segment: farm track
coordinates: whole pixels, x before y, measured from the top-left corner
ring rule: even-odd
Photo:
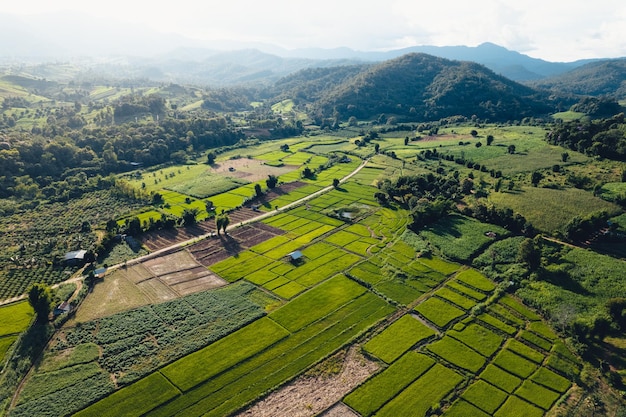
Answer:
[[[179,231],[183,228],[175,230],[177,236],[180,236],[180,240],[169,246],[157,249],[151,253],[134,259],[127,262],[112,266],[108,270],[113,270],[125,265],[129,266],[135,264],[167,254],[170,254],[182,248],[205,240],[212,237],[215,233],[215,226],[213,222],[205,222],[201,227],[202,221],[190,229],[196,230],[199,235],[194,235],[190,233],[184,239]],[[334,186],[330,185],[318,191],[284,206],[277,210],[260,214],[253,210],[246,207],[243,207],[230,213],[231,223],[227,228],[227,236],[235,235],[238,228],[258,222],[281,212],[297,206],[307,201],[332,190]],[[359,172],[367,164],[368,160],[364,160],[355,170],[340,180],[340,184],[343,183]],[[248,217],[249,212],[253,215]]]
[[[129,266],[170,254],[174,253],[185,247],[201,242],[213,236],[215,232],[215,226],[213,222],[204,222],[203,228],[199,223],[189,228],[168,231],[172,235],[181,239],[172,245],[160,248],[149,254],[132,260],[109,267],[109,271]],[[299,205],[322,194],[335,188],[331,185],[316,192],[284,206],[280,210],[259,214],[253,210],[246,207],[236,210],[237,214],[229,213],[230,219],[238,219],[239,225],[231,220],[231,224],[225,231],[237,235],[238,229],[245,225],[252,225],[265,233],[271,234],[271,230],[279,230],[267,225],[260,224],[253,224],[283,211]],[[20,383],[11,400],[10,410],[14,407],[24,385],[33,371],[35,364],[28,371]],[[355,170],[339,181],[343,183],[356,174],[367,164],[368,160],[364,160]],[[55,285],[55,287],[66,283],[77,282],[84,278],[80,270],[70,279]],[[0,305],[27,298],[26,293],[24,295],[7,300],[0,301]],[[232,256],[227,251],[223,251],[225,258]],[[186,230],[182,234],[181,230]]]

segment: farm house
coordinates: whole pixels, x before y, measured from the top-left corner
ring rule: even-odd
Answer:
[[[86,250],[77,250],[79,251],[74,251],[66,253],[64,256],[64,261],[66,265],[71,266],[76,266],[81,265],[83,264],[85,260],[85,256],[87,252]]]

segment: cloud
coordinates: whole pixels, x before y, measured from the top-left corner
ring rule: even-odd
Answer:
[[[567,60],[591,57],[626,55],[626,5],[616,4],[614,0],[597,0],[573,4],[564,0],[528,0],[524,2],[509,0],[475,0],[471,2],[440,0],[429,2],[417,2],[413,0],[389,0],[385,2],[370,0],[317,0],[313,2],[301,0],[270,0],[263,2],[256,0],[176,0],[111,0],[97,3],[80,0],[22,0],[0,3],[0,12],[26,13],[68,10],[83,12],[102,19],[119,20],[165,32],[178,33],[200,39],[253,41],[277,44],[288,48],[309,47],[331,48],[344,46],[364,50],[381,50],[417,45],[465,45],[474,46],[484,42],[491,42],[519,51],[550,60]]]

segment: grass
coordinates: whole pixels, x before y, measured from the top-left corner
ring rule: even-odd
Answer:
[[[523,343],[515,339],[509,339],[506,344],[505,348],[517,354],[538,364],[542,363],[544,359],[544,355],[534,349]]]
[[[461,398],[476,406],[490,415],[494,413],[504,402],[508,396],[507,393],[482,380],[478,380],[466,389]]]
[[[3,336],[10,335],[22,332],[28,328],[34,316],[34,312],[28,301],[22,301],[0,307],[0,337]]]
[[[484,313],[477,317],[478,319],[487,324],[503,332],[510,336],[511,336],[517,332],[516,328],[498,319],[490,314]]]
[[[37,372],[49,372],[68,367],[93,361],[99,357],[99,347],[94,343],[85,343],[69,349],[60,354],[53,352],[47,352],[44,357],[41,363],[37,368]]]
[[[19,403],[24,403],[37,400],[55,392],[79,383],[92,377],[99,375],[109,377],[95,362],[89,362],[91,363],[79,364],[44,373],[37,373],[30,378],[20,394]]]
[[[369,294],[365,294],[356,300],[345,305],[323,318],[282,340],[270,348],[218,375],[170,403],[166,404],[150,415],[158,416],[185,415],[200,415],[217,416],[228,415],[272,388],[293,377],[342,346],[376,322],[393,311],[390,307],[379,298]]]
[[[434,335],[434,331],[409,314],[402,317],[393,323],[382,332],[373,338],[362,347],[365,351],[381,359],[387,363],[391,363],[417,343]]]
[[[499,236],[506,236],[510,233],[501,227],[480,222],[480,221],[459,215],[450,215],[421,231],[420,236],[438,248],[445,256],[458,261],[467,261],[480,252],[487,246],[494,240],[484,235],[488,232],[494,232]]]
[[[476,302],[468,298],[461,295],[456,292],[444,287],[438,290],[434,294],[432,294],[451,302],[460,307],[466,310],[468,310],[475,306]]]
[[[495,288],[495,284],[479,272],[470,268],[459,273],[456,277],[457,280],[462,282],[468,285],[481,291],[488,292],[492,292]]]
[[[505,338],[480,325],[475,323],[471,323],[463,328],[463,330],[459,331],[452,329],[448,331],[448,335],[462,342],[484,356],[489,357],[497,351]]]
[[[302,328],[307,325],[323,317],[343,305],[360,296],[366,291],[365,288],[342,276],[336,276],[306,292],[284,306],[271,313],[269,317],[288,330],[292,332]]]
[[[74,414],[78,417],[86,417],[90,416],[101,417],[112,417],[142,415],[150,411],[164,402],[175,397],[181,393],[160,373],[155,373],[133,384],[114,393],[84,410]]]
[[[590,192],[574,188],[569,188],[564,190],[534,187],[523,187],[519,192],[512,192],[491,193],[489,199],[497,206],[508,207],[525,217],[533,226],[542,231],[553,233],[563,229],[571,219],[577,216],[583,217],[596,211],[605,210],[611,213],[617,213],[620,209],[614,204],[593,196]]]
[[[530,283],[524,288],[518,290],[516,294],[527,304],[541,308],[545,315],[554,316],[562,306],[563,300],[567,300],[567,304],[574,307],[577,311],[577,320],[592,322],[597,315],[604,314],[606,303],[610,298],[626,297],[626,289],[623,284],[623,277],[624,261],[605,255],[598,254],[592,251],[583,249],[559,247],[564,254],[560,258],[561,267],[568,272],[561,281],[545,280]]]
[[[440,340],[428,345],[427,349],[452,364],[459,367],[475,373],[485,364],[485,358],[469,347],[453,338],[445,336]]]
[[[484,300],[487,296],[483,293],[472,289],[465,285],[455,280],[452,280],[445,284],[446,286],[464,294],[465,295],[474,299],[480,301]]]
[[[163,368],[160,372],[178,388],[185,391],[199,384],[265,349],[288,335],[287,331],[270,319],[262,318],[206,347],[183,358]]]
[[[484,371],[480,374],[480,378],[488,382],[494,386],[499,388],[511,394],[520,384],[522,380],[518,377],[506,371],[499,367],[492,364],[488,364]]]
[[[450,408],[445,411],[445,417],[465,417],[469,416],[476,417],[489,417],[489,413],[488,415],[473,405],[463,400],[457,400]]]
[[[544,367],[540,367],[529,379],[534,382],[561,393],[563,393],[568,390],[571,385],[571,382],[565,378],[555,373]]]
[[[466,314],[464,311],[438,298],[431,297],[420,304],[414,309],[424,317],[439,327],[442,328],[452,321]]]
[[[435,364],[434,359],[411,350],[386,369],[373,377],[346,396],[343,402],[347,404],[362,415],[364,417],[370,416],[379,409],[392,398],[397,395],[412,382],[423,374]]]
[[[1,337],[0,338],[0,366],[2,366],[6,354],[18,337],[16,336],[3,336]]]
[[[374,415],[378,417],[391,417],[415,415],[426,415],[427,411],[435,404],[439,402],[463,380],[462,376],[454,371],[437,363],[424,374],[389,402]]]
[[[509,350],[503,349],[498,354],[493,361],[494,364],[509,372],[522,378],[527,378],[539,367],[534,363],[516,354]]]
[[[544,411],[537,407],[515,396],[509,396],[509,397],[499,410],[498,409],[494,415],[494,417],[540,417],[544,416]]]
[[[515,392],[516,395],[546,410],[548,410],[560,396],[560,394],[535,383],[529,380],[525,380],[522,384]]]

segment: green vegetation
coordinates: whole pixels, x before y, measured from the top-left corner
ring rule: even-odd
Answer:
[[[474,65],[413,54],[378,65],[315,69],[286,78],[284,84],[261,90],[154,85],[148,80],[112,83],[108,80],[52,81],[17,75],[0,75],[0,130],[0,299],[26,294],[31,287],[39,323],[31,326],[35,313],[25,301],[0,307],[0,401],[3,415],[231,415],[349,346],[361,349],[382,368],[342,399],[363,416],[430,415],[544,416],[560,400],[561,414],[582,417],[581,404],[594,404],[596,414],[619,415],[626,366],[619,356],[623,346],[625,299],[621,276],[624,254],[624,121],[612,99],[586,99],[549,121],[538,116],[554,112],[552,103],[571,104],[563,96],[549,102],[543,94],[496,77]],[[205,278],[225,287],[186,295],[196,289],[170,290],[167,301],[80,321],[63,315],[47,323],[54,295],[47,288],[74,278],[57,292],[55,302],[68,299],[92,266],[113,265],[218,228],[220,237],[187,245],[182,251],[218,275]],[[137,293],[150,279],[130,274],[118,289]],[[63,261],[66,252],[85,249],[85,265]],[[106,276],[90,293],[86,282],[73,305],[111,283]],[[263,239],[242,223],[262,214]],[[290,209],[284,207],[328,187],[323,193]],[[23,376],[27,376],[10,411],[10,400]],[[126,300],[102,299],[109,305],[123,306]],[[348,181],[342,181],[362,164],[366,166]],[[610,367],[602,373],[585,361]],[[304,255],[297,260],[287,258],[296,249]],[[575,396],[565,395],[577,381]],[[192,270],[175,275],[183,280]]]
[[[415,344],[434,335],[434,331],[410,315],[405,315],[385,329],[382,333],[376,336],[363,346],[364,350],[390,364]]]
[[[420,233],[423,238],[430,242],[449,258],[460,261],[468,261],[487,246],[492,243],[492,239],[484,235],[488,232],[494,232],[500,236],[505,236],[510,233],[503,228],[493,225],[486,224],[475,220],[460,216],[449,216]]]
[[[463,394],[461,398],[476,406],[490,415],[494,413],[507,398],[507,393],[481,380],[479,380],[471,385]]]
[[[378,411],[374,416],[395,416],[416,414],[417,415],[424,415],[431,407],[442,399],[458,384],[463,380],[463,376],[437,363],[436,364]]]
[[[441,299],[433,297],[428,299],[416,307],[415,310],[431,322],[441,328],[445,327],[449,323],[453,320],[458,318],[466,314],[464,311]]]
[[[472,372],[475,372],[482,368],[485,362],[485,359],[475,351],[468,347],[464,344],[450,337],[445,337],[442,339],[427,346],[427,349],[444,359],[446,361],[454,365]]]
[[[195,386],[217,375],[227,369],[267,348],[288,335],[287,331],[270,319],[261,319],[225,337],[201,350],[197,351],[162,369],[161,373],[173,384],[182,391],[186,391]]]
[[[401,357],[388,368],[383,371],[372,378],[345,397],[344,402],[364,416],[370,416],[391,399],[401,392],[412,382],[422,375],[435,364],[434,360],[424,355],[411,351]]]

